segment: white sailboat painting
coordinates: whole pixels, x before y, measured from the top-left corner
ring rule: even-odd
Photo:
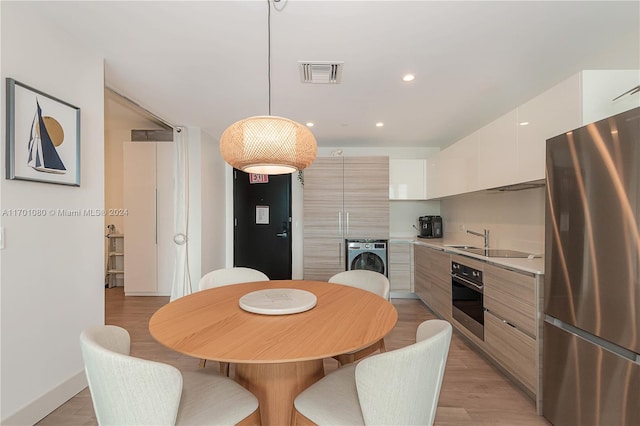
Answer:
[[[28,156],[27,165],[37,171],[58,174],[65,174],[67,170],[57,152],[56,147],[50,135],[42,115],[42,111],[39,103],[36,98],[37,113],[34,116],[31,127],[29,143],[28,144]],[[61,144],[63,136],[60,133],[58,136],[57,145]],[[50,118],[50,122],[54,122],[59,125],[55,120]]]
[[[76,186],[80,186],[81,174],[81,143],[80,108],[16,81],[6,77],[7,130],[6,147],[6,179],[18,180]]]

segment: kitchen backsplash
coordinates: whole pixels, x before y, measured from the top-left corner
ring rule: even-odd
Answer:
[[[482,238],[466,233],[464,229],[482,232],[484,228],[490,230],[490,247],[520,250],[538,254],[544,252],[544,240],[545,188],[537,188],[511,192],[485,191],[448,198],[440,201],[440,209],[444,224],[444,241],[469,244],[481,247],[483,243]]]
[[[418,226],[418,217],[428,215],[440,215],[440,201],[429,201],[403,200],[401,201],[390,201],[389,205],[390,227],[390,238],[415,238],[418,232],[412,225]]]

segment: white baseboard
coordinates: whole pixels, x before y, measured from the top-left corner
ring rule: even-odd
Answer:
[[[85,388],[87,385],[87,381],[84,369],[68,379],[50,391],[41,396],[13,414],[0,421],[0,424],[4,426],[15,426],[33,425],[49,414]]]
[[[163,292],[126,292],[125,290],[125,296],[171,296],[171,293]]]
[[[418,299],[418,296],[414,293],[409,292],[391,291],[390,294],[390,298],[393,299]]]

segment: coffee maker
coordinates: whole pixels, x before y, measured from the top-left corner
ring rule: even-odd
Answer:
[[[443,224],[441,216],[435,215],[430,215],[428,216],[422,216],[418,218],[419,225],[419,229],[420,234],[417,236],[420,238],[443,238]]]

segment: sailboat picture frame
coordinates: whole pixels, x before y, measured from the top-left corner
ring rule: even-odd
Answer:
[[[6,178],[75,186],[80,186],[80,108],[10,78],[6,78],[7,123],[6,148]]]

